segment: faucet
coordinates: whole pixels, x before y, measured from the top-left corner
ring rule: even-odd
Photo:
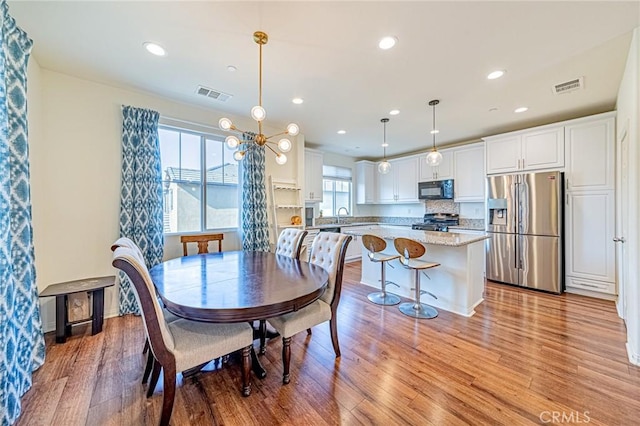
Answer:
[[[340,213],[343,209],[346,213],[346,215],[349,215],[349,212],[347,208],[345,207],[340,207],[337,212],[336,214],[337,216],[337,223],[340,224],[340,217],[341,219]]]

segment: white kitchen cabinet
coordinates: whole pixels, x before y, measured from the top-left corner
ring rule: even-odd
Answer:
[[[315,238],[319,233],[319,229],[308,229],[307,232],[308,232],[303,241],[303,242],[299,259],[308,262],[311,249],[313,242]]]
[[[486,174],[496,174],[547,169],[557,169],[565,166],[564,126],[544,127],[526,131],[485,138],[486,144]]]
[[[567,192],[565,201],[566,211],[565,215],[566,255],[566,285],[567,289],[577,288],[585,290],[615,294],[615,245],[613,241],[615,226],[615,193],[612,189],[599,191]]]
[[[601,119],[575,123],[565,127],[565,142],[567,162],[565,170],[566,189],[569,191],[614,189],[615,175],[614,165],[615,157],[614,130],[615,126],[614,117],[607,117]]]
[[[323,156],[322,152],[310,149],[305,149],[305,202],[322,202],[323,198],[323,172],[322,168],[323,164]]]
[[[352,239],[347,248],[345,257],[345,261],[353,261],[361,259],[362,251],[361,237],[356,235],[351,235]],[[350,227],[341,227],[341,233],[345,233],[346,231],[350,231],[362,229],[362,227],[356,226]]]
[[[418,203],[418,187],[417,157],[408,157],[406,158],[390,160],[391,168],[390,172],[386,174],[378,174],[377,179],[378,195],[377,199],[378,203]]]
[[[485,144],[481,143],[455,149],[453,152],[454,174],[454,202],[484,202],[485,198],[485,194],[484,145]]]
[[[377,169],[375,163],[368,161],[358,161],[356,164],[356,204],[368,204],[375,203],[377,194],[376,187],[376,175]]]
[[[437,166],[430,166],[426,161],[427,154],[422,155],[418,158],[419,182],[439,180],[454,179],[453,150],[438,150],[442,155],[442,162]]]

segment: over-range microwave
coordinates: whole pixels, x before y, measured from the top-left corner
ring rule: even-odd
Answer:
[[[454,183],[453,179],[446,180],[423,182],[418,183],[418,198],[426,200],[447,199],[454,199]]]

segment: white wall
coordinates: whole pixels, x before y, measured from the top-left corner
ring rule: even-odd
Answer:
[[[30,107],[35,109],[33,118],[30,122],[30,142],[32,165],[31,171],[37,282],[39,290],[53,283],[96,276],[112,275],[116,272],[111,265],[110,245],[119,236],[119,205],[120,197],[122,104],[157,110],[161,115],[217,127],[217,120],[226,113],[212,109],[198,108],[145,93],[109,86],[38,68],[35,64],[29,70]],[[278,167],[272,155],[267,154],[266,172],[290,179],[297,175],[297,148],[294,140],[294,148],[288,155],[289,163]],[[53,300],[43,299],[42,312],[45,332],[55,328],[55,310]],[[112,287],[105,293],[105,316],[117,315],[117,291]],[[166,239],[165,258],[178,257],[182,252],[177,235]],[[224,250],[232,250],[241,247],[236,232],[225,233]],[[252,129],[256,124],[248,117],[230,117],[241,128]]]
[[[627,349],[631,362],[640,365],[640,230],[637,219],[640,212],[640,122],[639,116],[640,110],[640,29],[636,28],[632,40],[622,81],[619,89],[617,103],[617,141],[621,137],[621,133],[626,127],[628,134],[628,172],[629,190],[627,194],[619,194],[620,197],[626,197],[628,204],[629,229],[627,231],[625,247],[628,254],[628,280],[618,303],[626,302]]]

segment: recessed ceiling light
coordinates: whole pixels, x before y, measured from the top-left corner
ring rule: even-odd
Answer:
[[[515,113],[521,113],[526,111],[529,109],[526,107],[519,107],[514,110]]]
[[[439,132],[439,130],[435,129],[433,130],[431,130],[430,133],[433,134],[438,134]]]
[[[501,77],[505,74],[505,71],[503,70],[496,70],[487,75],[487,79],[493,80]]]
[[[382,38],[379,42],[379,48],[385,50],[392,49],[390,48],[394,47],[398,40],[396,37],[391,36],[387,36]]]
[[[341,130],[337,131],[337,133],[343,135],[341,134],[346,134],[346,131],[344,130]]]
[[[233,72],[237,71],[237,67],[233,65],[229,65],[228,64],[227,69],[229,72]]]
[[[298,104],[298,105],[303,103],[305,101],[301,98],[293,98],[292,101],[292,103],[297,104]]]
[[[385,142],[386,143],[382,143],[381,146],[384,147],[388,147],[389,145],[389,144]]]
[[[154,55],[159,56],[164,56],[167,54],[166,53],[165,49],[161,46],[155,43],[151,42],[145,42],[143,45],[148,52]]]
[[[391,115],[397,115],[401,112],[397,109],[393,109],[395,110],[392,110],[388,113]]]

